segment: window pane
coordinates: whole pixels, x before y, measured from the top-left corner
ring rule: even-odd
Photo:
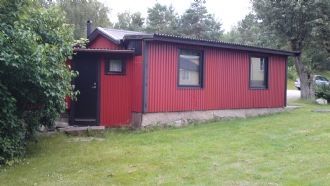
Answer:
[[[266,76],[267,66],[267,60],[268,59],[264,58],[251,57],[250,70],[250,87],[255,88],[263,88],[267,87],[266,82],[267,74]]]
[[[109,68],[109,72],[122,72],[123,67],[122,65],[122,61],[118,59],[114,60],[113,58],[112,60],[110,60]]]
[[[199,53],[190,51],[182,51],[180,55],[179,64],[179,85],[196,86],[200,85],[200,57],[201,57]]]

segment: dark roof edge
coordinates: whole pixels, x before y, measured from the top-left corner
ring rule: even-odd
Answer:
[[[230,43],[219,41],[212,40],[196,39],[186,37],[176,36],[161,34],[151,34],[147,35],[126,35],[123,40],[135,40],[140,39],[156,41],[160,41],[176,43],[185,44],[190,44],[202,46],[205,46],[221,48],[246,51],[253,52],[267,53],[272,54],[290,56],[296,56],[300,54],[300,52],[296,51],[290,51],[275,49],[259,47],[247,45],[238,44],[234,43]]]
[[[148,39],[154,39],[155,35],[156,34],[146,34],[142,35],[125,35],[123,40],[133,40]]]
[[[113,42],[118,45],[120,44],[120,41],[117,40],[113,38],[106,33],[101,29],[98,27],[88,36],[89,42],[89,43],[93,41],[98,35],[99,34],[103,36]]]
[[[134,50],[113,50],[105,48],[94,48],[96,49],[92,48],[74,48],[73,50],[74,52],[91,53],[104,53],[121,54],[134,54]]]

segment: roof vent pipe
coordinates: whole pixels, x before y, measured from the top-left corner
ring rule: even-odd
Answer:
[[[92,31],[92,22],[93,21],[89,20],[87,22],[87,38],[88,38]]]

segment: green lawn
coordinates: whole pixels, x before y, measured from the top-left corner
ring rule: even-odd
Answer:
[[[311,112],[315,109],[330,109],[330,106],[318,106],[300,102],[305,107],[289,112],[256,118],[232,120],[192,126],[182,128],[160,129],[144,132],[135,132],[124,130],[109,131],[103,140],[83,141],[79,138],[57,135],[41,138],[38,143],[30,145],[28,156],[23,162],[12,167],[0,168],[0,185],[80,185],[183,185],[330,185],[330,113],[321,113]]]

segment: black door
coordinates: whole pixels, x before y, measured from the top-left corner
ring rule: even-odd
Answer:
[[[73,69],[79,72],[79,74],[74,81],[75,90],[77,90],[80,92],[77,96],[77,100],[73,102],[72,108],[73,120],[73,125],[97,125],[97,121],[98,117],[97,113],[98,109],[97,107],[98,97],[98,61],[96,56],[92,56],[88,55],[79,54],[74,57],[73,64]]]

